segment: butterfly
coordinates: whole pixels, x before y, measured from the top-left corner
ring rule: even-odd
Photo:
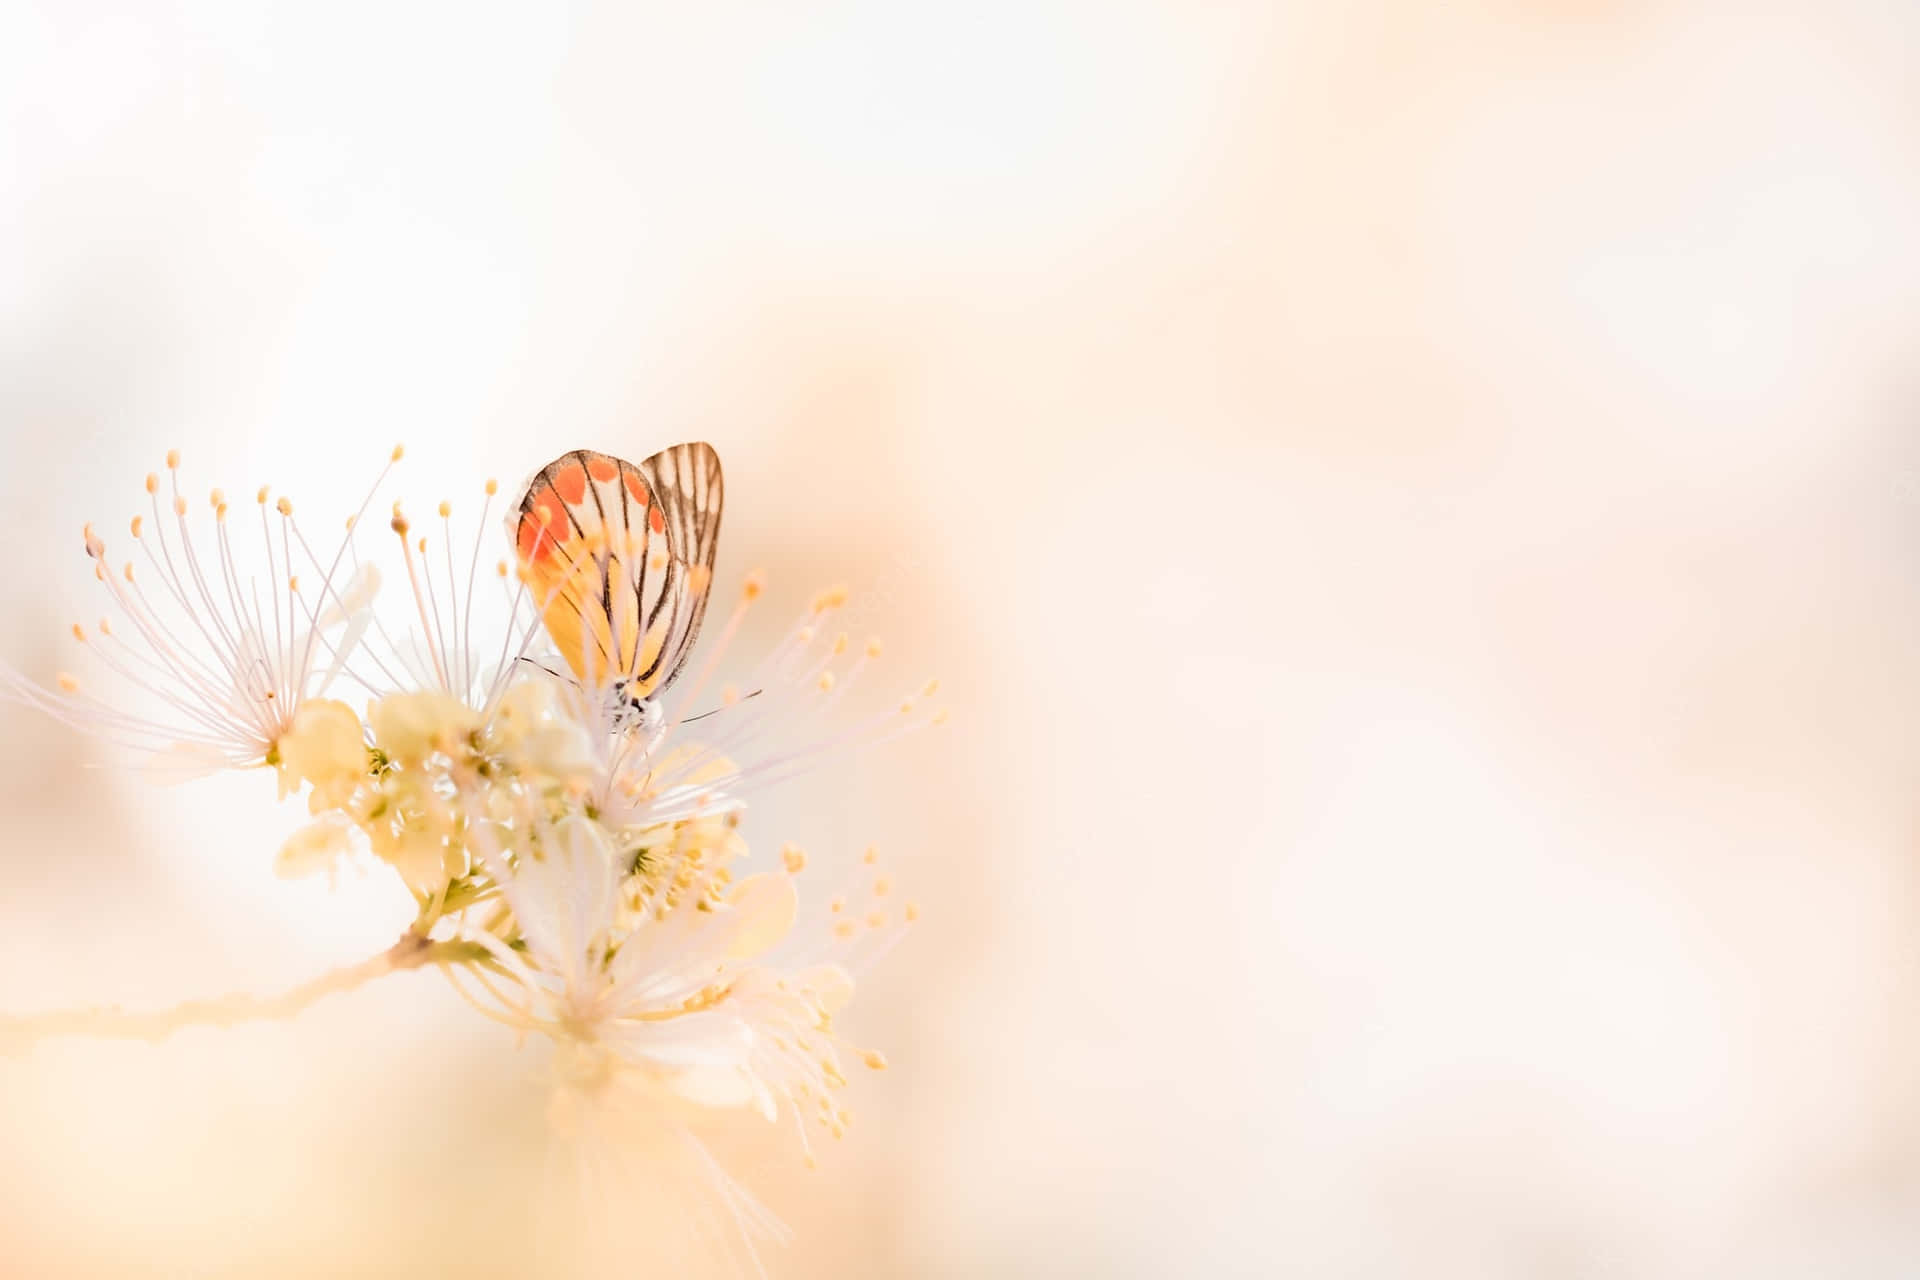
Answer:
[[[512,526],[520,569],[556,648],[584,687],[612,691],[645,722],[659,717],[653,700],[679,675],[698,636],[711,585],[723,504],[723,479],[718,457],[711,445],[696,441],[667,448],[638,464],[582,448],[563,454],[538,472],[528,484]]]

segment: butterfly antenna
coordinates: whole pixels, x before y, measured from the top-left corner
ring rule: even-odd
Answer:
[[[513,661],[517,664],[523,664],[541,671],[559,681],[566,681],[570,678],[539,660],[523,655],[517,655]]]
[[[735,703],[726,705],[695,716],[688,717],[679,723],[683,724],[692,723],[701,719],[707,718],[724,710],[758,696],[763,690],[756,689],[738,699]]]

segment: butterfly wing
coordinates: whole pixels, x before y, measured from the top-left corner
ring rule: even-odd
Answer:
[[[638,466],[594,451],[578,450],[561,456],[534,477],[521,501],[515,545],[525,578],[539,605],[549,635],[579,680],[596,688],[619,682],[629,698],[645,698],[672,680],[687,659],[703,615],[717,537],[721,496],[719,463],[711,447],[699,443],[666,450]]]
[[[516,549],[524,577],[556,647],[579,680],[596,688],[618,680],[655,655],[645,653],[644,619],[663,591],[666,565],[671,559],[662,513],[639,469],[621,460],[588,450],[575,450],[556,459],[533,477],[521,501],[516,532]]]
[[[659,653],[658,670],[634,672],[643,686],[641,697],[672,682],[689,657],[702,623],[711,585],[724,502],[723,474],[716,451],[704,441],[680,444],[653,455],[638,465],[661,511],[673,563],[664,616],[667,627]]]

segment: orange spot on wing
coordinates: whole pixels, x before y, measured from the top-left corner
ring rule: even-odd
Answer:
[[[618,464],[611,459],[603,457],[597,457],[589,460],[588,470],[593,480],[603,483],[610,483],[619,475]]]
[[[552,488],[565,503],[574,504],[582,503],[586,497],[587,473],[579,463],[570,463],[555,470],[550,477]]]
[[[567,542],[573,534],[566,508],[552,488],[544,488],[533,496],[521,517],[516,533],[516,545],[522,562],[543,561],[552,555],[558,545]]]
[[[624,481],[629,494],[635,503],[645,509],[649,502],[646,485],[637,471],[627,471],[624,476]]]
[[[538,518],[544,522],[553,541],[557,543],[565,543],[571,537],[571,524],[566,508],[561,499],[551,488],[542,492],[535,502]]]
[[[649,527],[653,532],[658,533],[664,531],[664,518],[658,507],[651,507],[648,513],[648,521]]]
[[[550,555],[552,550],[551,542],[540,537],[541,526],[539,521],[532,513],[522,514],[518,530],[517,545],[520,559],[524,562]]]

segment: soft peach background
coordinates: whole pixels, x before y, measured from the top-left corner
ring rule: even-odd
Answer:
[[[878,840],[929,914],[867,988],[848,1025],[897,1064],[856,1084],[857,1127],[813,1176],[781,1135],[748,1130],[732,1158],[798,1234],[777,1276],[1895,1277],[1920,1271],[1920,909],[1911,710],[1920,666],[1919,173],[1914,11],[1896,3],[1491,0],[1475,3],[557,6],[15,3],[0,12],[0,498],[9,514],[4,654],[43,677],[65,664],[65,623],[97,613],[78,525],[120,525],[165,447],[180,444],[199,484],[280,483],[312,511],[345,510],[397,437],[421,505],[582,443],[636,455],[689,435],[715,440],[730,470],[723,576],[766,564],[785,607],[842,578],[904,680],[945,676],[952,726],[773,794],[751,819],[762,848],[795,838],[829,861]],[[538,1052],[472,1015],[433,975],[408,975],[272,1026],[188,1033],[158,1048],[64,1041],[0,1066],[0,1275],[522,1275],[543,1270],[527,1222],[539,1188]],[[86,741],[16,710],[0,735],[0,1009],[270,990],[383,945],[407,913],[385,882],[283,885],[269,861],[289,822],[260,776],[152,791]]]

